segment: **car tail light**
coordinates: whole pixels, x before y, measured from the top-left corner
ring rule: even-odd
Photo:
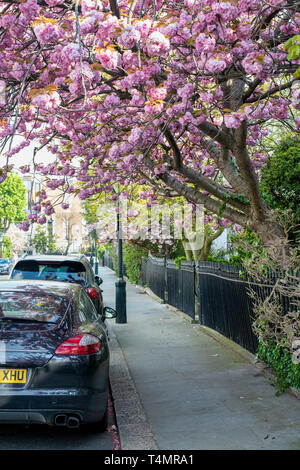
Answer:
[[[63,342],[56,350],[55,354],[60,355],[87,355],[97,353],[100,349],[101,345],[101,341],[96,337],[92,335],[88,334],[81,334],[83,335],[78,335],[70,338]]]
[[[87,288],[87,293],[92,300],[98,299],[99,297],[99,293],[97,289],[93,288]]]

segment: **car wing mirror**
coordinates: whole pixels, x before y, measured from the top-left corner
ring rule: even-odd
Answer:
[[[99,287],[103,282],[103,279],[101,277],[97,276],[95,276],[96,283],[98,284]]]
[[[104,319],[105,318],[109,319],[113,318],[116,318],[117,314],[116,310],[110,307],[104,307],[103,312]]]

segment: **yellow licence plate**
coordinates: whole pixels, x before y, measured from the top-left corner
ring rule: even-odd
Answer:
[[[2,384],[9,383],[7,384],[20,383],[26,383],[26,379],[27,371],[26,369],[0,369],[0,383]]]

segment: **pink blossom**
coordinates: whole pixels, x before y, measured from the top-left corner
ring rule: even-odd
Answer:
[[[23,223],[18,224],[18,227],[20,230],[27,231],[29,230],[30,226],[29,222],[25,220],[26,221],[21,222]]]
[[[37,223],[39,223],[41,225],[45,224],[47,221],[46,216],[44,215],[42,216],[37,219]]]
[[[32,210],[36,212],[40,212],[41,210],[41,204],[37,203],[38,204],[34,204],[32,207]]]
[[[82,0],[81,5],[82,11],[84,16],[85,15],[89,13],[89,12],[94,10],[98,7],[101,11],[102,7],[102,2],[98,0]]]
[[[3,171],[1,172],[0,173],[0,184],[4,182],[6,179],[8,175],[7,172]]]
[[[154,101],[150,101],[146,103],[144,107],[145,114],[150,115],[157,114],[161,112],[163,108],[163,104],[162,102]]]
[[[164,36],[163,34],[158,31],[155,31],[149,35],[146,45],[144,48],[149,56],[158,56],[165,55],[168,51],[170,47],[170,43],[169,39]]]
[[[53,214],[55,212],[53,207],[51,203],[48,201],[47,201],[44,208],[44,211],[47,216],[49,216]]]
[[[112,39],[116,28],[119,27],[119,23],[117,17],[114,15],[108,15],[104,21],[103,20],[99,21],[98,30],[96,34],[96,37],[104,41],[107,41]]]
[[[132,129],[130,134],[128,138],[128,142],[133,145],[137,144],[140,142],[142,135],[142,130],[138,127],[136,127]]]
[[[194,87],[190,82],[183,87],[181,88],[177,91],[179,97],[180,96],[182,98],[184,102],[188,100],[193,95],[194,91]]]
[[[219,73],[223,71],[226,67],[227,65],[225,60],[217,57],[218,58],[210,58],[206,63],[206,69],[210,72],[215,73]]]
[[[216,42],[214,37],[209,36],[204,33],[202,33],[197,36],[195,46],[197,51],[200,53],[204,52],[205,53],[214,51],[215,46]]]
[[[166,88],[164,87],[157,87],[155,88],[151,88],[148,92],[148,96],[149,96],[154,100],[163,100],[166,98],[167,92]]]
[[[19,9],[20,7],[20,10],[26,19],[31,20],[35,17],[39,15],[39,12],[40,8],[37,3],[37,0],[28,0],[24,3],[20,4]]]
[[[51,93],[44,93],[42,90],[41,94],[36,95],[32,100],[31,104],[37,107],[47,110],[51,110],[57,108],[60,104],[61,102],[60,95],[56,92],[55,91]]]
[[[58,5],[64,3],[64,0],[45,0],[45,1],[49,6],[53,7]]]
[[[102,66],[108,69],[115,69],[118,65],[121,56],[120,55],[116,50],[108,49],[101,49],[96,51],[96,58],[100,60]]]
[[[136,217],[140,214],[139,213],[138,211],[133,209],[129,209],[127,212],[127,216],[130,217]]]
[[[137,55],[133,52],[128,50],[125,50],[122,56],[123,66],[126,67],[137,67],[138,65],[138,59]]]
[[[90,194],[89,190],[85,189],[84,189],[80,191],[78,195],[78,198],[82,200],[83,200],[87,199],[90,195]]]
[[[165,165],[161,165],[157,167],[154,170],[155,174],[158,175],[166,172],[166,168],[167,169]]]
[[[239,12],[238,8],[232,5],[231,3],[227,2],[221,2],[215,5],[215,12],[216,12],[220,15],[221,19],[225,21],[229,21],[233,20],[237,17]]]
[[[131,105],[129,106],[144,106],[145,102],[145,100],[142,94],[136,90],[133,90],[132,93],[132,98],[129,104]]]
[[[30,165],[25,165],[22,167],[20,167],[20,170],[22,174],[25,174],[30,172]]]
[[[203,168],[203,174],[208,177],[210,177],[214,176],[216,168],[215,165],[205,165]]]
[[[243,113],[239,113],[238,112],[234,113],[228,114],[224,116],[224,121],[227,128],[239,128],[242,122],[245,118],[245,116]]]
[[[5,121],[0,122],[0,137],[5,137],[11,134],[12,132],[12,127]]]
[[[116,94],[110,94],[112,95],[108,95],[104,102],[104,106],[110,108],[115,108],[119,106],[121,102],[121,101],[118,95]]]
[[[40,191],[38,197],[39,195],[39,200],[41,201],[47,198],[47,194],[46,194],[45,190],[42,190]]]
[[[52,43],[56,43],[61,36],[62,35],[62,31],[57,24],[46,20],[43,22],[35,25],[33,28],[39,42],[44,45],[47,44]]]
[[[141,36],[139,30],[129,26],[127,26],[125,32],[120,36],[118,40],[119,44],[126,48],[126,49],[130,49],[133,48],[136,43],[140,40]]]
[[[140,32],[141,38],[146,38],[148,35],[149,34],[152,23],[153,22],[149,19],[145,19],[147,20],[140,20],[135,23],[135,28]]]
[[[184,0],[184,5],[188,8],[192,10],[195,6],[195,2],[196,4],[195,0]]]
[[[60,52],[59,57],[60,61],[64,64],[70,64],[71,62],[75,62],[79,61],[80,57],[79,47],[77,43],[70,43],[63,47]]]
[[[224,228],[228,227],[232,225],[232,223],[229,219],[223,218],[222,217],[219,221],[219,225],[223,228]]]
[[[0,26],[4,27],[2,28],[10,27],[15,24],[16,20],[16,16],[12,14],[6,14],[2,16],[1,15],[0,22]]]

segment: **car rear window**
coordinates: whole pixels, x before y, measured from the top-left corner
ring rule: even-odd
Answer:
[[[17,280],[20,279],[31,279],[46,280],[82,283],[86,280],[86,271],[85,267],[82,263],[75,261],[52,261],[22,260],[16,264],[10,277]]]
[[[58,296],[38,293],[35,291],[31,292],[17,291],[0,291],[0,321],[18,320],[38,321],[42,323],[48,322],[55,323],[59,322],[62,318],[67,308],[68,301]]]

